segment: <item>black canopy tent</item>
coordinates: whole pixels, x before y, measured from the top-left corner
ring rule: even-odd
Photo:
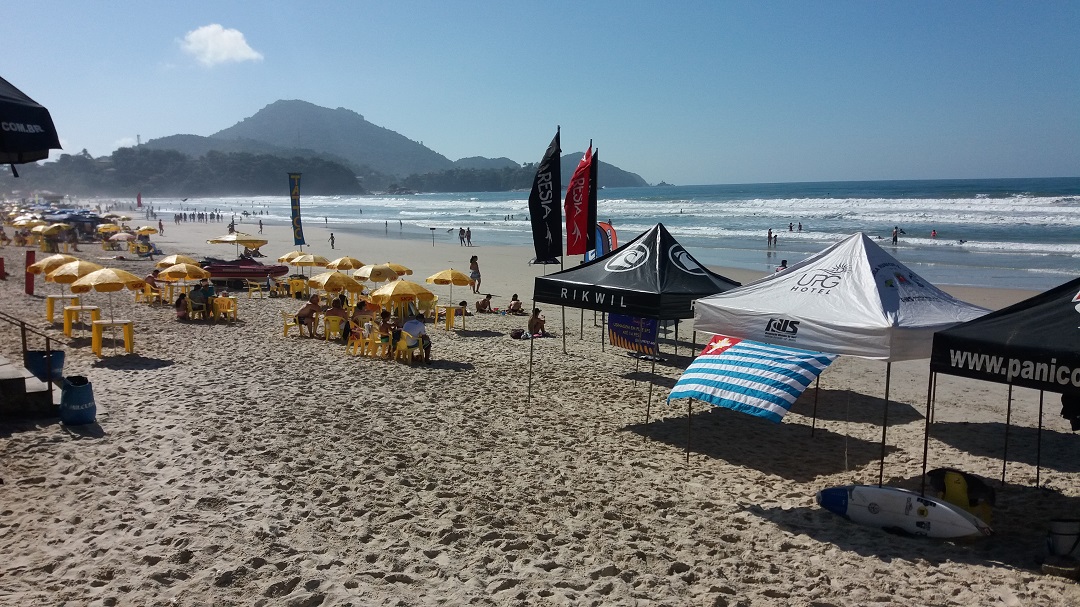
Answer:
[[[38,161],[47,158],[51,149],[61,149],[56,130],[48,110],[2,78],[0,78],[0,164],[12,164],[12,172],[18,177],[13,165]]]
[[[1007,384],[1009,388],[1002,476],[1004,482],[1007,463],[1008,433],[1011,417],[1013,385],[1040,390],[1039,433],[1036,484],[1041,466],[1041,444],[1043,392],[1051,392],[1080,396],[1080,277],[1055,288],[987,315],[934,334],[928,386],[926,428],[924,439],[924,476],[927,462],[928,440],[934,402],[937,373],[942,373]]]
[[[737,282],[715,273],[698,263],[660,223],[607,255],[573,268],[534,279],[534,301],[660,320],[672,320],[694,318],[693,301],[740,286]]]
[[[740,283],[708,270],[690,255],[662,224],[657,225],[606,255],[576,267],[545,276],[535,277],[533,302],[559,305],[658,320],[676,320],[694,318],[693,301],[738,287]],[[531,375],[533,351],[530,347],[530,371],[529,386],[531,398]]]

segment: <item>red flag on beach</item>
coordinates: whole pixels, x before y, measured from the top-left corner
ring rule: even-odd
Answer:
[[[589,229],[590,182],[592,173],[591,168],[593,156],[591,141],[589,148],[579,163],[568,185],[564,207],[566,219],[567,247],[567,255],[580,254],[584,255],[588,251]],[[595,210],[591,215],[595,218]]]
[[[142,206],[141,193],[140,191],[137,195],[137,207],[141,208]]]

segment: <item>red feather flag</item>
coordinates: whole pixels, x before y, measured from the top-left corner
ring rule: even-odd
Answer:
[[[589,148],[579,163],[568,185],[564,207],[566,220],[567,250],[568,255],[580,254],[584,255],[589,249],[588,242],[589,227],[588,222],[589,216],[591,168],[593,156],[591,143]]]

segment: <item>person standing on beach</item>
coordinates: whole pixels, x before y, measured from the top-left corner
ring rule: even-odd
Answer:
[[[802,232],[802,227],[801,220],[798,224],[797,230],[798,232]]]
[[[259,233],[262,234],[263,232],[263,223],[261,219],[259,221]]]
[[[335,249],[335,238],[333,233],[330,233],[329,239],[328,240],[331,246],[331,250]]]
[[[771,228],[769,228],[767,236],[767,245],[768,247],[772,247],[773,239],[773,232]]]
[[[472,289],[474,293],[480,293],[481,275],[478,264],[478,256],[473,255],[470,259],[470,276]]]
[[[465,229],[460,227],[458,232],[459,238],[459,246],[465,246]]]
[[[473,246],[471,240],[471,228],[467,227],[466,226],[465,234],[466,246],[470,246],[469,247]]]
[[[898,243],[898,226],[894,226],[894,228],[891,235],[891,241],[894,246]]]

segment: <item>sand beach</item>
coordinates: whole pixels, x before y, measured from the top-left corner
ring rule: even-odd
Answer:
[[[813,503],[818,489],[878,481],[885,364],[843,356],[822,375],[815,420],[813,390],[807,391],[781,425],[696,403],[689,421],[686,400],[666,402],[667,393],[705,339],[683,324],[677,357],[670,343],[661,344],[666,360],[653,369],[602,343],[594,313],[543,307],[555,339],[536,339],[531,402],[527,398],[530,342],[508,337],[526,317],[477,314],[456,332],[430,325],[434,363],[416,366],[347,355],[343,343],[283,335],[281,312],[300,309],[297,299],[239,297],[238,322],[177,322],[172,308],[137,304],[130,292],[113,296],[113,312],[135,322],[135,355],[107,346],[104,358],[93,356],[85,329],[70,340],[44,318],[44,295],[60,289],[38,277],[34,296],[23,293],[24,248],[0,248],[10,276],[0,283],[0,309],[67,341],[65,375],[85,375],[93,384],[98,424],[68,428],[54,420],[0,424],[0,605],[619,605],[770,606],[945,605],[1060,606],[1080,604],[1080,584],[1039,572],[1049,520],[1080,517],[1080,447],[1053,394],[1045,400],[1039,489],[1036,483],[1038,392],[1015,389],[1004,486],[1000,482],[1006,426],[1006,386],[941,376],[929,449],[929,467],[950,466],[991,479],[997,490],[993,537],[952,542],[902,537],[850,523]],[[317,223],[305,228],[317,254],[406,264],[417,281],[449,266],[467,272],[470,255],[478,255],[484,291],[502,308],[516,292],[529,306],[534,276],[544,273],[527,247],[450,245],[413,239],[377,238]],[[928,361],[894,363],[884,484],[918,489],[921,477]],[[204,242],[226,232],[225,224],[172,224],[166,217],[164,234],[153,238],[166,253],[233,258],[234,248]],[[1031,296],[1031,292],[940,286],[962,299],[995,309]],[[152,261],[103,259],[113,254],[85,244],[81,257],[145,276]],[[294,248],[286,225],[265,226],[267,262]],[[18,330],[0,322],[0,352],[10,360],[20,358]],[[466,287],[432,287],[442,302],[479,299]],[[757,279],[753,271],[717,269],[738,281]],[[88,297],[105,308],[105,294]]]

